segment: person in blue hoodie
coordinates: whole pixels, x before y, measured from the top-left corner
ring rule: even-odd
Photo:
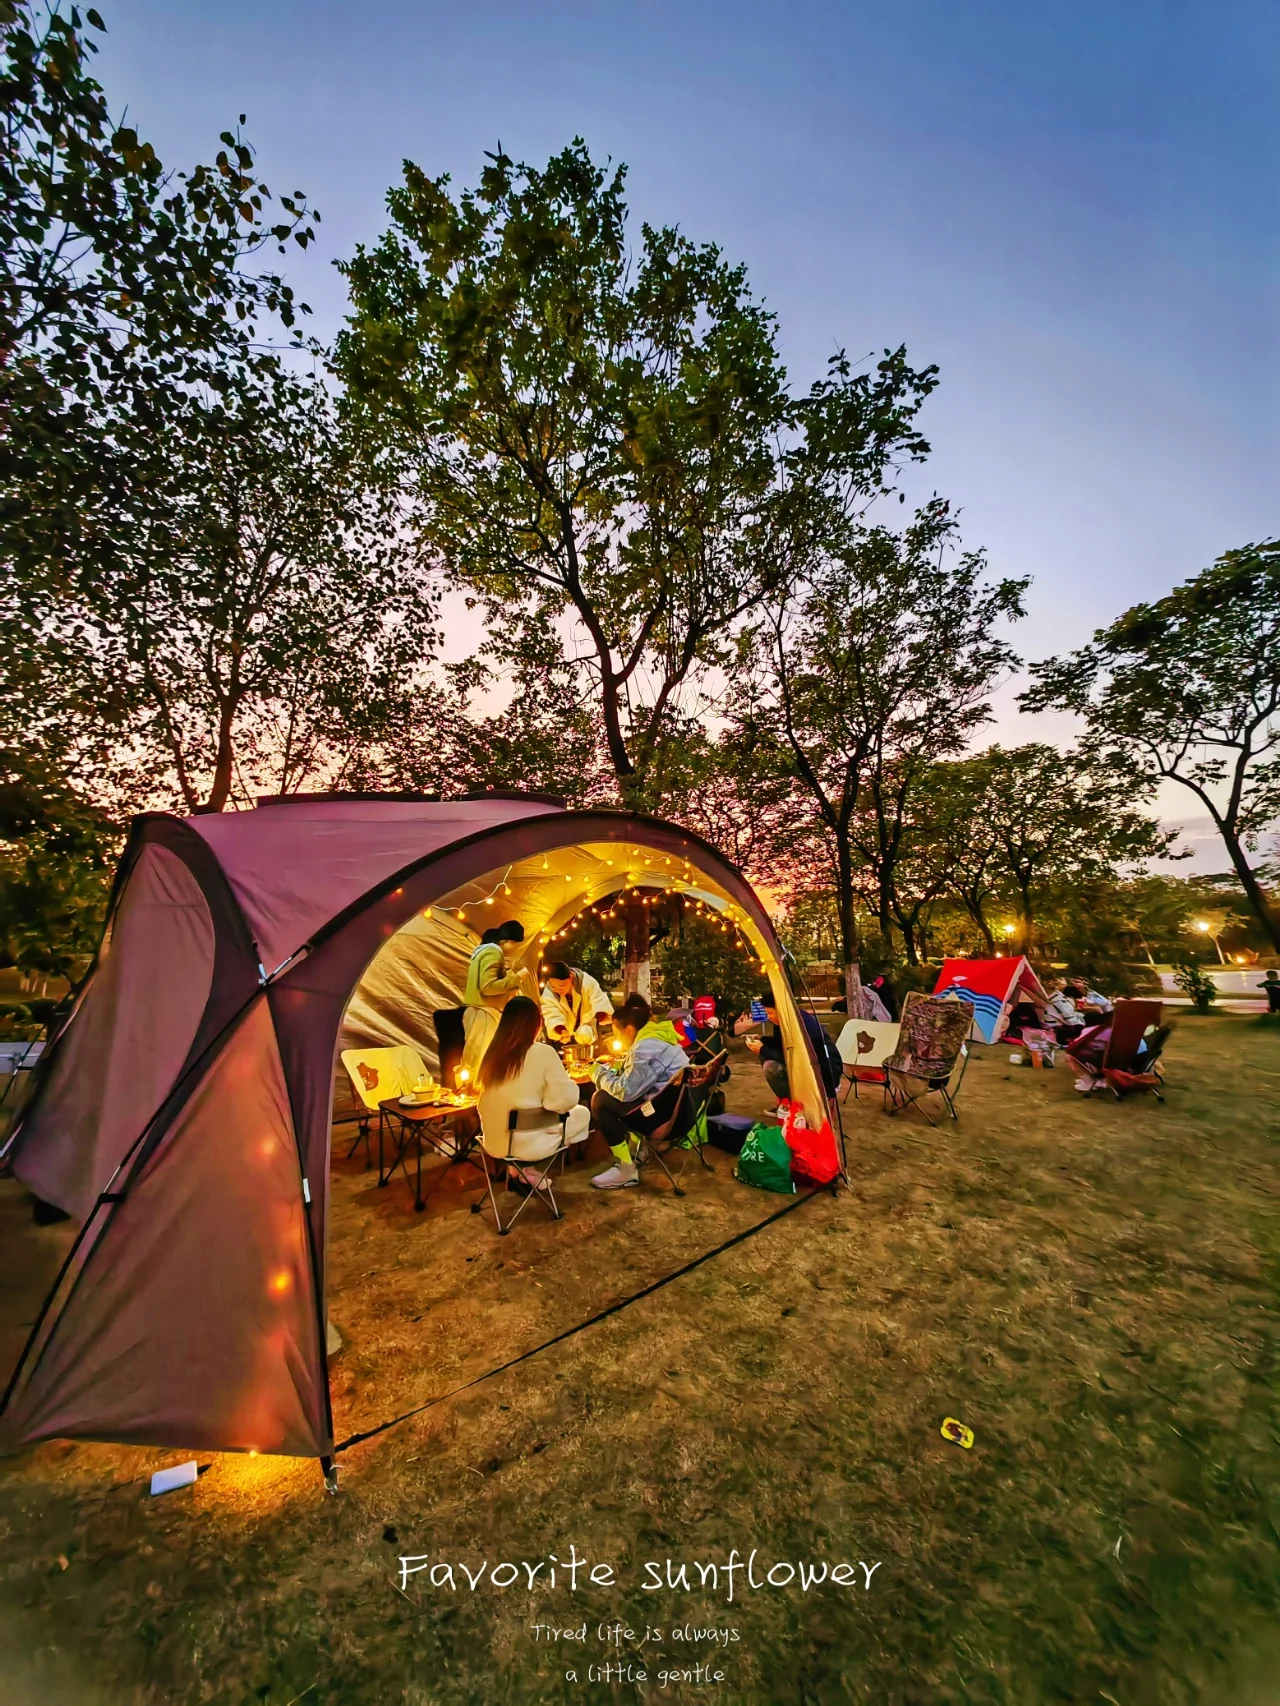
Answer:
[[[776,999],[770,990],[765,990],[758,999],[772,1032],[762,1037],[746,1037],[746,1046],[760,1061],[768,1087],[781,1104],[789,1098],[790,1090]],[[842,1062],[833,1042],[816,1016],[807,1010],[800,1009],[800,1018],[816,1054],[824,1086],[829,1098],[836,1094],[842,1075]]]
[[[630,1134],[648,1134],[670,1117],[679,1094],[679,1079],[689,1062],[683,1050],[665,1036],[648,1031],[653,1016],[648,1002],[638,994],[631,994],[614,1014],[613,1029],[625,1052],[617,1066],[598,1062],[591,1073],[596,1087],[591,1106],[593,1123],[601,1130],[615,1158],[615,1166],[591,1179],[592,1186],[604,1190],[627,1188],[639,1184]]]

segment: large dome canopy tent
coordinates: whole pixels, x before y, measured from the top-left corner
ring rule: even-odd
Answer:
[[[534,971],[549,940],[583,906],[623,887],[695,893],[749,941],[776,996],[791,1085],[816,1131],[827,1121],[825,1097],[768,916],[742,874],[689,831],[618,810],[568,811],[561,800],[497,794],[446,801],[325,795],[262,803],[254,810],[181,819],[153,813],[134,820],[101,950],[7,1152],[14,1174],[83,1223],[66,1264],[39,1317],[0,1407],[0,1449],[57,1437],[329,1458],[335,1444],[325,1354],[325,1253],[334,1062],[343,1025],[376,1041],[430,1041],[423,1015],[444,995],[457,1002],[466,954],[485,925],[510,915],[526,923],[525,961]]]

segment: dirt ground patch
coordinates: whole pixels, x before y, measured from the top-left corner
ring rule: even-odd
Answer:
[[[5,1701],[353,1703],[717,1698],[733,1702],[1180,1703],[1256,1706],[1279,1699],[1280,1407],[1276,1372],[1280,1031],[1254,1020],[1182,1018],[1168,1050],[1168,1102],[1078,1097],[1067,1073],[1012,1068],[1005,1049],[982,1050],[964,1082],[959,1125],[884,1118],[874,1098],[848,1106],[851,1194],[823,1196],[633,1307],[345,1454],[341,1496],[324,1498],[314,1463],[217,1456],[196,1487],[151,1502],[143,1477],[179,1454],[53,1443],[0,1464],[0,1695]],[[644,1286],[780,1206],[734,1182],[727,1156],[708,1175],[690,1161],[681,1200],[664,1187],[600,1198],[585,1163],[568,1174],[560,1224],[531,1207],[507,1240],[468,1210],[472,1189],[443,1188],[419,1217],[403,1178],[379,1193],[357,1159],[335,1163],[330,1311],[347,1344],[332,1373],[340,1435],[364,1429],[464,1382]],[[0,1188],[0,1355],[12,1359],[65,1235],[31,1226],[19,1189]],[[725,1564],[733,1547],[756,1565],[853,1562],[852,1585],[697,1587],[645,1591],[645,1564]],[[570,1549],[616,1571],[615,1587],[548,1585],[468,1590],[457,1566],[568,1558]],[[454,1564],[455,1591],[421,1571],[399,1586],[402,1553]],[[736,1105],[762,1107],[758,1072],[735,1060]],[[944,1414],[976,1430],[970,1453],[939,1438]],[[588,1629],[587,1643],[534,1640],[537,1624]],[[702,1662],[724,1680],[657,1682]],[[625,1677],[590,1683],[586,1667],[612,1661]],[[598,1627],[618,1622],[633,1633],[606,1650]]]

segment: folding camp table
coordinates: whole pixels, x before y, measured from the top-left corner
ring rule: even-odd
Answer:
[[[434,1129],[474,1112],[477,1101],[469,1096],[466,1101],[405,1107],[399,1099],[393,1098],[379,1104],[378,1145],[378,1187],[386,1186],[398,1167],[409,1177],[408,1152],[411,1145],[415,1153],[415,1211],[422,1212],[427,1204],[422,1192],[422,1166],[424,1145],[451,1165],[458,1161],[477,1166],[472,1156],[477,1140],[474,1132],[461,1133],[455,1122],[452,1137]],[[388,1120],[398,1124],[394,1152],[389,1165],[385,1161],[385,1134]]]

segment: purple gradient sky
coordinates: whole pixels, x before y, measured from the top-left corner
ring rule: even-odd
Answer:
[[[897,0],[897,4],[566,3],[448,7],[409,0],[110,0],[101,70],[112,97],[172,164],[207,158],[240,110],[274,189],[306,188],[325,214],[318,252],[289,264],[325,335],[342,315],[341,283],[328,263],[383,229],[383,196],[405,157],[469,183],[497,138],[514,156],[539,161],[580,132],[597,155],[628,161],[634,213],[719,242],[780,316],[784,353],[795,378],[806,383],[840,344],[859,355],[897,342],[943,371],[925,423],[935,448],[925,481],[961,506],[967,542],[987,546],[995,570],[1034,576],[1030,613],[1016,637],[1031,658],[1078,643],[1122,608],[1193,573],[1226,547],[1275,533],[1280,416],[1280,213],[1280,10],[1265,0]],[[1019,717],[1001,695],[1000,738],[1056,734],[1055,724]],[[1196,866],[1223,868],[1215,847]]]

